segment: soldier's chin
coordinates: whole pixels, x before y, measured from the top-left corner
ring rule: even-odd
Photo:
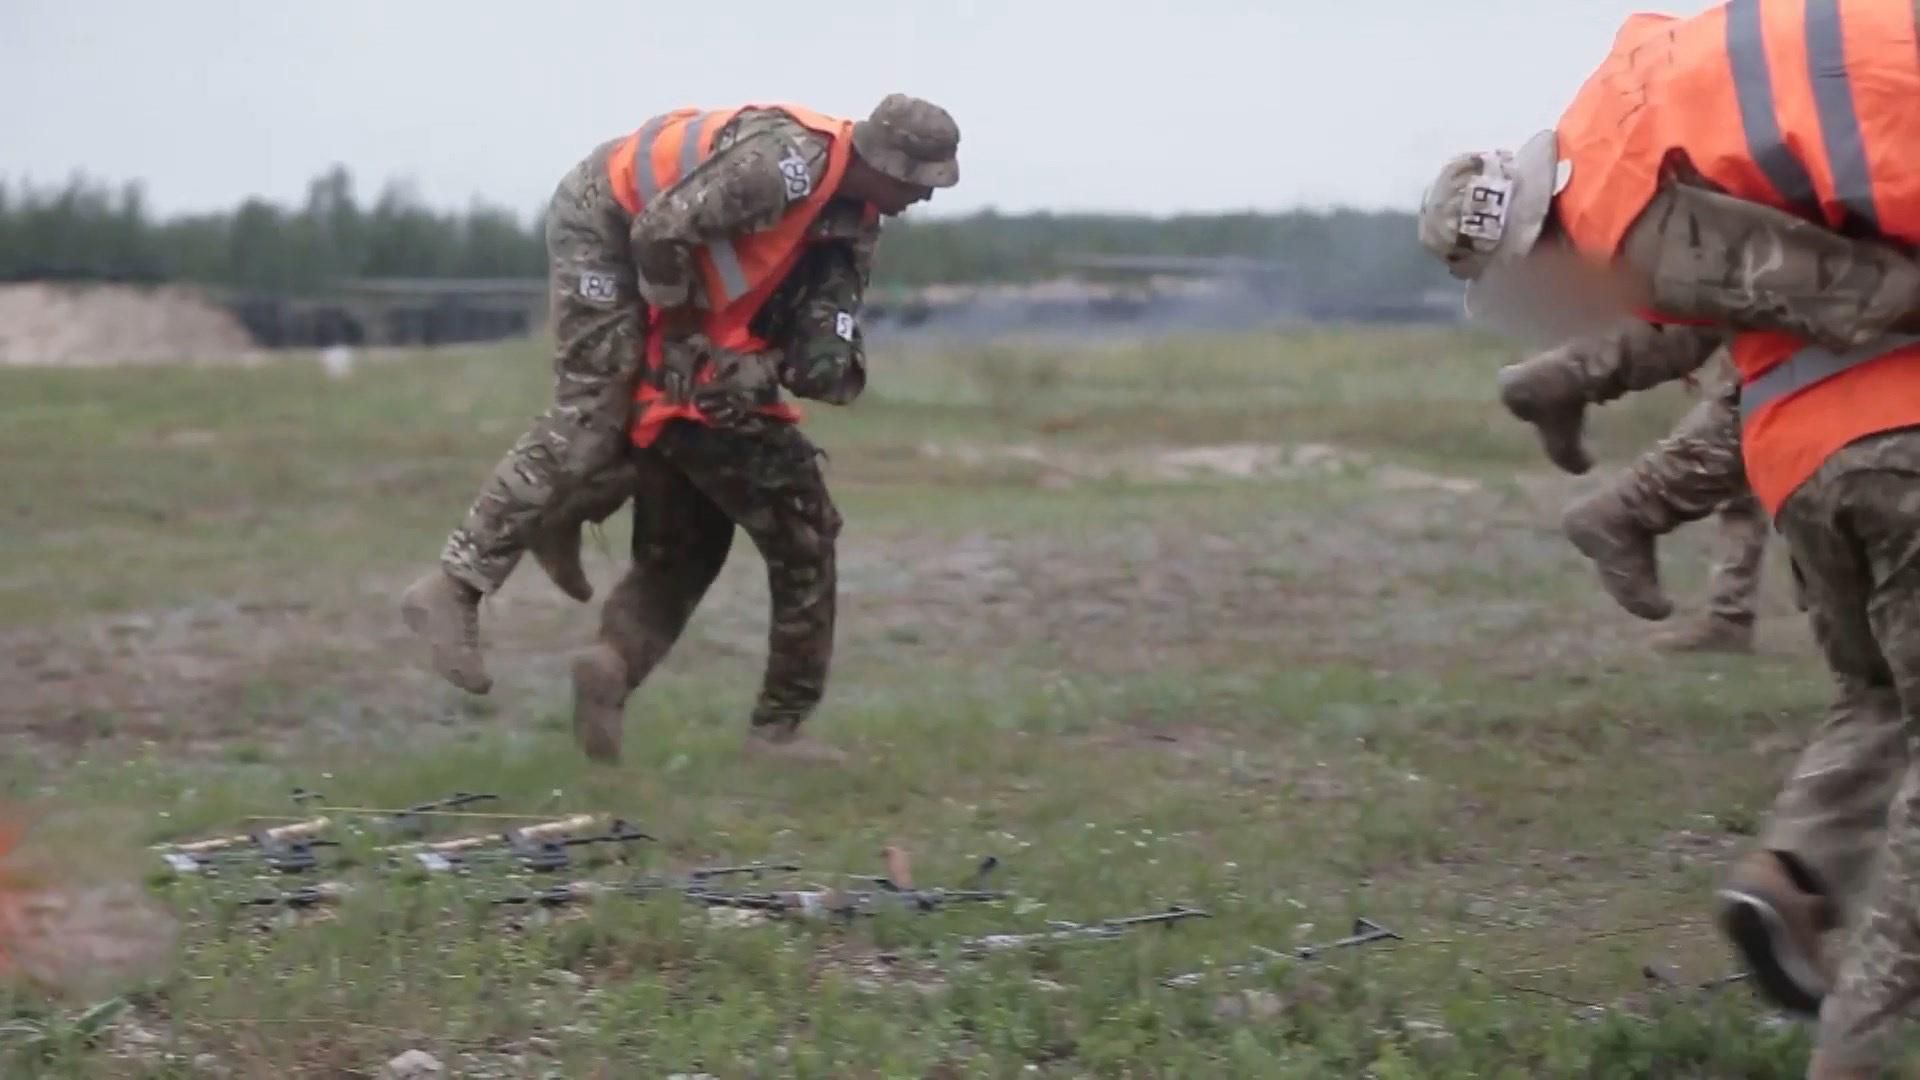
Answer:
[[[1637,302],[1625,278],[1564,252],[1548,250],[1491,267],[1467,289],[1467,316],[1473,326],[1531,346],[1546,347],[1616,329],[1623,321],[1634,317]]]

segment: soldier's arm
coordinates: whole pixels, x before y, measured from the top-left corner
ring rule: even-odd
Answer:
[[[696,279],[695,252],[703,245],[762,229],[778,221],[792,203],[807,196],[825,178],[829,146],[824,138],[790,123],[757,130],[716,151],[673,186],[657,196],[634,217],[630,237],[643,298],[653,307],[670,310],[686,308]]]
[[[1848,349],[1920,324],[1920,264],[1888,244],[1848,238],[1787,213],[1680,181],[1666,185],[1630,230],[1622,249],[1622,261],[1646,282],[1651,306],[1667,316],[1711,322],[1725,328],[1790,332],[1834,349]]]
[[[1604,333],[1558,346],[1546,354],[1554,365],[1576,373],[1588,404],[1604,404],[1621,396],[1693,375],[1726,340],[1726,332],[1718,327],[1650,323],[1633,318]]]
[[[779,369],[781,381],[794,395],[843,406],[857,398],[867,385],[863,335],[856,318],[863,301],[866,279],[863,261],[855,243],[827,243],[809,251],[807,286],[803,289],[793,329]]]

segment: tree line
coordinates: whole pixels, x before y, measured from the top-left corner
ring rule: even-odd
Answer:
[[[357,197],[348,170],[337,167],[311,181],[303,205],[291,208],[252,198],[231,211],[159,218],[148,209],[137,184],[115,187],[80,177],[56,188],[0,183],[0,280],[185,281],[267,292],[294,292],[356,277],[542,277],[546,271],[542,221],[490,206],[449,213],[428,208],[402,184],[388,184],[369,205]],[[1221,214],[1166,217],[1046,213],[1014,215],[986,211],[959,218],[916,220],[910,215],[889,225],[876,268],[877,288],[950,283],[1022,282],[1059,276],[1078,254],[1125,254],[1252,257],[1287,264],[1304,287],[1324,295],[1409,295],[1445,283],[1445,277],[1415,246],[1413,218],[1407,213],[1355,211]]]

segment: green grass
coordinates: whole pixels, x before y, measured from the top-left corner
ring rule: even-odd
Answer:
[[[1702,997],[1650,993],[1640,967],[1658,959],[1700,982],[1732,970],[1707,908],[1719,871],[1748,841],[1827,692],[1776,574],[1765,589],[1769,651],[1752,659],[1657,661],[1552,528],[1558,502],[1579,485],[1545,473],[1532,437],[1492,400],[1492,373],[1511,354],[1466,335],[1395,331],[877,356],[868,400],[809,412],[847,522],[836,668],[816,729],[856,759],[843,771],[776,765],[738,753],[764,647],[764,584],[745,543],[680,648],[629,708],[629,759],[618,769],[588,769],[568,742],[564,652],[592,633],[592,612],[558,602],[529,569],[487,615],[500,689],[468,700],[408,667],[390,608],[396,586],[429,565],[481,476],[545,396],[545,360],[528,346],[395,359],[331,382],[302,360],[252,370],[0,371],[0,634],[25,662],[3,689],[23,716],[3,790],[54,809],[37,844],[126,845],[230,831],[255,815],[294,817],[293,786],[345,807],[395,806],[461,789],[496,792],[516,812],[613,812],[662,838],[636,856],[649,871],[778,857],[806,865],[797,882],[878,871],[884,845],[909,848],[921,884],[955,884],[987,854],[1019,902],[839,926],[717,924],[674,898],[602,901],[574,918],[516,926],[484,900],[527,886],[486,872],[458,882],[383,873],[360,815],[340,814],[354,895],[329,919],[282,925],[226,902],[296,884],[245,878],[151,884],[185,921],[179,968],[132,993],[118,1033],[91,1041],[72,1019],[86,1003],[11,998],[23,1030],[0,1038],[0,1076],[193,1076],[366,1076],[411,1047],[468,1076],[747,1076],[1797,1077],[1808,1033],[1778,1022],[1739,985]],[[1347,466],[1247,480],[1085,472],[1171,447],[1244,443],[1333,446]],[[1214,917],[1106,943],[967,961],[954,951],[961,937],[1151,911],[1191,903]],[[1356,915],[1386,923],[1408,939],[1175,990],[1161,980],[1344,934]],[[1595,450],[1618,463],[1660,434],[1685,405],[1678,392],[1647,395],[1596,416]],[[1703,526],[1666,545],[1672,587],[1691,602],[1705,571]],[[1476,483],[1472,490],[1385,486],[1382,464]],[[925,447],[1038,448],[1037,458],[930,456]],[[129,1021],[160,1040],[138,1055],[124,1048]]]

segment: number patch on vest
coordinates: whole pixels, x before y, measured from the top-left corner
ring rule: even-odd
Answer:
[[[601,305],[610,304],[617,300],[618,294],[616,278],[611,274],[595,272],[585,272],[580,275],[577,291],[579,297],[589,303]]]
[[[785,193],[789,202],[805,198],[812,191],[812,180],[807,163],[799,154],[791,151],[777,164],[785,185]]]
[[[855,323],[853,315],[847,312],[837,312],[835,320],[835,333],[844,340],[850,342],[854,341]]]

